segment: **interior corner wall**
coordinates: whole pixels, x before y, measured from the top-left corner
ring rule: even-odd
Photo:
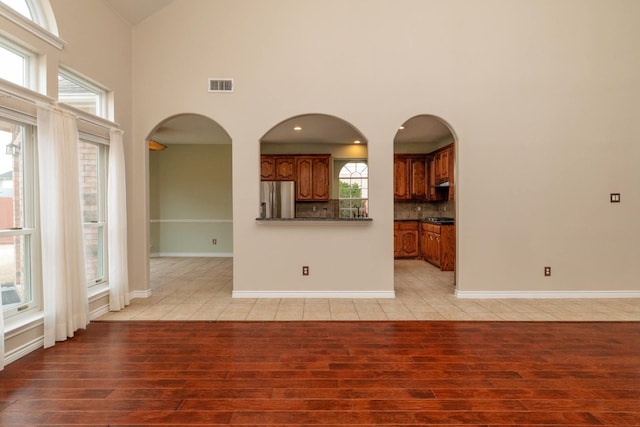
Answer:
[[[640,38],[640,2],[630,0],[595,1],[486,0],[474,2],[427,0],[329,0],[318,2],[291,0],[191,0],[188,7],[176,0],[134,29],[134,141],[143,141],[150,130],[164,118],[183,112],[203,113],[223,126],[232,137],[233,175],[234,290],[250,291],[307,290],[393,290],[393,139],[398,126],[417,114],[434,114],[450,123],[456,135],[457,288],[463,291],[535,291],[640,290],[639,246],[640,176],[639,160]],[[371,223],[362,227],[303,224],[276,227],[258,223],[259,138],[276,124],[291,116],[308,113],[332,114],[353,124],[368,139]],[[146,228],[146,177],[139,171],[129,187],[134,198],[130,225],[137,230]],[[236,90],[230,94],[207,93],[207,79],[213,77],[234,77]],[[145,156],[129,152],[129,167],[146,172]],[[134,248],[134,258],[142,263],[147,241]],[[621,192],[621,204],[609,204],[610,192]],[[311,276],[301,278],[300,265],[311,265]],[[554,274],[548,279],[542,275],[543,266],[552,266]]]

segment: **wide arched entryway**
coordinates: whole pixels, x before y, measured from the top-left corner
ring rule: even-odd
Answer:
[[[149,146],[149,225],[150,257],[154,259],[164,258],[227,259],[230,266],[233,252],[232,203],[232,161],[231,138],[224,128],[208,117],[197,114],[186,113],[169,117],[158,124],[148,135],[146,142]],[[154,274],[152,262],[151,285],[152,291],[169,273]],[[205,272],[201,271],[190,279],[206,277]],[[198,269],[209,268],[210,262],[205,262]],[[190,274],[184,270],[181,274]]]

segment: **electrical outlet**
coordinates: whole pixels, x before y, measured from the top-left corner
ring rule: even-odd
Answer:
[[[613,203],[620,203],[621,199],[620,198],[620,193],[611,193],[610,196],[610,202]]]
[[[212,239],[212,244],[215,245],[217,245],[217,239],[215,238]]]
[[[302,275],[304,276],[308,276],[309,274],[309,266],[302,266]]]
[[[551,276],[551,267],[547,266],[548,267],[544,267],[544,276]]]

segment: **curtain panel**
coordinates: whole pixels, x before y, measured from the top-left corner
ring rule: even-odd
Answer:
[[[80,196],[77,117],[59,108],[39,103],[37,118],[39,187],[40,201],[40,213],[44,318],[44,348],[49,347],[74,335],[75,330],[85,328],[88,323],[88,299],[83,240],[82,217]]]
[[[123,132],[119,129],[111,129],[110,134],[107,203],[109,290],[110,295],[109,302],[109,311],[117,311],[121,310],[130,303],[129,293],[128,270],[126,192],[125,169],[125,160],[123,142]]]

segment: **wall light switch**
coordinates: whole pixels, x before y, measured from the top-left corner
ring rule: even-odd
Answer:
[[[620,198],[620,193],[611,193],[610,195],[610,199],[611,203],[620,203],[621,199]]]

